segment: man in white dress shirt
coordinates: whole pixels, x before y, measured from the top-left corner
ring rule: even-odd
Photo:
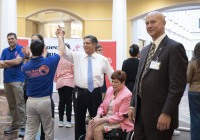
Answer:
[[[75,110],[75,140],[79,140],[77,139],[82,135],[86,133],[85,119],[87,108],[91,117],[95,117],[97,112],[97,110],[102,101],[101,88],[99,88],[103,86],[104,78],[104,74],[107,74],[111,82],[111,76],[113,72],[113,70],[107,58],[95,52],[95,48],[98,43],[97,37],[90,35],[84,37],[84,51],[86,52],[76,52],[70,51],[67,47],[64,57],[66,59],[74,64],[74,82],[76,86],[75,97],[76,97]],[[88,75],[90,75],[90,77],[92,72],[92,89],[93,90],[87,89],[90,87],[88,80]],[[91,59],[92,67],[92,71],[91,72],[88,68],[88,62],[89,56]]]

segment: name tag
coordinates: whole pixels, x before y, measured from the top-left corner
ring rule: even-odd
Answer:
[[[150,69],[159,70],[160,68],[161,62],[159,61],[151,61],[150,68],[149,66]]]

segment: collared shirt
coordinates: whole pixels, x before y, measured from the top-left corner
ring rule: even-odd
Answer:
[[[4,83],[19,82],[24,82],[24,76],[21,70],[22,62],[19,64],[8,68],[4,68]],[[23,58],[24,56],[24,55],[21,50],[24,47],[17,44],[15,48],[13,49],[10,48],[12,47],[8,47],[6,48],[2,51],[1,60],[10,60],[15,59],[18,55]]]
[[[73,52],[66,48],[66,52],[63,57],[74,64],[74,81],[75,85],[81,88],[88,88],[88,84],[87,80],[88,74],[87,75],[88,65],[88,55],[84,52]],[[111,76],[113,72],[113,70],[107,58],[101,55],[94,52],[92,55],[92,64],[93,78],[94,88],[101,87],[103,86],[104,77],[104,73],[108,75],[109,80],[111,81]]]
[[[154,42],[156,46],[155,51],[156,51],[161,42],[166,35],[165,33],[159,37],[154,41],[152,42]]]
[[[48,96],[52,96],[53,88],[53,82],[54,76],[57,68],[58,62],[59,64],[60,56],[57,54],[54,55],[46,58],[45,58],[42,56],[34,58],[31,58],[30,61],[23,65],[22,70],[25,76],[27,83],[26,93],[28,97],[32,97],[36,98]]]

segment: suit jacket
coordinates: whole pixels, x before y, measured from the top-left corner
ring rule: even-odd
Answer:
[[[156,128],[157,122],[159,117],[161,113],[165,113],[171,116],[171,121],[170,128],[174,129],[178,127],[178,107],[186,86],[186,76],[188,60],[186,55],[185,50],[182,44],[168,38],[168,36],[165,36],[158,47],[152,59],[152,60],[156,60],[161,62],[159,70],[148,69],[142,80],[141,95],[141,113],[143,122],[146,127]],[[136,96],[132,96],[131,105],[136,108],[136,117],[137,115],[137,100],[138,96],[139,84],[142,73],[145,66],[145,62],[148,55],[149,50],[151,46],[147,45],[143,50],[141,54],[136,82],[134,87],[133,92]],[[136,120],[137,122],[137,117]]]
[[[119,123],[122,129],[122,130],[131,131],[133,130],[133,123],[130,122],[128,118],[124,118],[123,115],[128,113],[130,103],[132,94],[125,85],[120,91],[115,98],[113,105],[113,115],[109,117],[108,118],[110,124]],[[99,106],[98,110],[98,114],[104,115],[103,116],[107,114],[109,104],[111,100],[112,96],[114,93],[113,87],[109,87],[106,93],[106,95],[104,100],[100,106]]]

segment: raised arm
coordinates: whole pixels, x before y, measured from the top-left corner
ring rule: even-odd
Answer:
[[[58,28],[56,31],[56,33],[55,33],[58,39],[58,42],[59,54],[61,58],[64,54],[65,52],[64,38],[65,33],[59,25]]]
[[[21,50],[24,55],[25,56],[23,61],[24,63],[24,64],[28,62],[29,62],[31,53],[29,46],[25,47],[24,46]]]

